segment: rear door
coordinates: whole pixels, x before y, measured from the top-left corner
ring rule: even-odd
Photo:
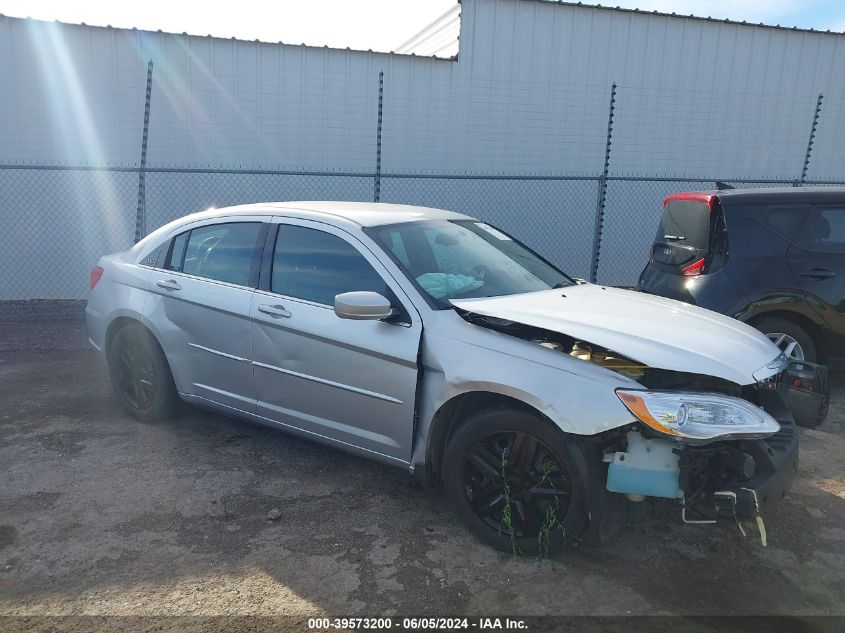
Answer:
[[[256,412],[256,397],[253,377],[250,314],[251,300],[257,280],[261,249],[269,225],[259,217],[251,218],[237,217],[198,224],[173,237],[163,269],[155,270],[149,281],[150,299],[147,303],[147,317],[154,325],[180,391],[245,411]]]
[[[269,260],[263,267],[261,283],[252,300],[254,367],[259,414],[295,428],[405,462],[410,459],[417,380],[417,358],[422,328],[421,320],[410,301],[372,252],[354,236],[338,228],[318,222],[285,218],[279,224]],[[402,316],[392,322],[344,320],[335,315],[333,305],[336,294],[361,290],[376,291],[388,297]]]
[[[832,330],[831,342],[835,347],[829,353],[835,356],[845,356],[843,341],[845,337],[845,205],[832,206],[814,205],[810,209],[807,217],[788,252],[788,261],[812,307]]]

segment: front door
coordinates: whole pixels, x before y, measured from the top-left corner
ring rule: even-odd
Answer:
[[[268,274],[252,298],[254,372],[260,415],[343,444],[350,445],[405,462],[410,460],[417,378],[417,363],[422,321],[403,292],[373,254],[355,236],[323,223],[286,219],[279,223]],[[334,297],[342,292],[372,290],[389,297],[400,317],[386,321],[360,321],[340,319],[333,311]]]

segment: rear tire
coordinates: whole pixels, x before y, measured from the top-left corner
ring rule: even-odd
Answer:
[[[482,541],[500,551],[532,556],[543,556],[559,549],[563,544],[584,537],[591,520],[589,509],[599,507],[589,501],[596,483],[592,480],[589,453],[579,441],[565,434],[537,414],[513,407],[479,411],[460,426],[449,441],[444,454],[443,479],[445,492],[466,528]],[[593,516],[593,520],[601,523],[601,517]]]
[[[763,317],[751,322],[751,325],[771,338],[776,334],[785,335],[785,337],[779,346],[783,351],[786,344],[788,344],[790,339],[796,342],[800,348],[803,358],[797,359],[812,362],[816,362],[816,347],[811,337],[807,331],[793,321],[780,317]]]
[[[147,421],[166,419],[172,415],[179,400],[168,363],[158,343],[150,332],[140,324],[131,324],[124,327],[116,333],[108,349],[108,364],[112,387],[123,407],[128,413],[137,419]]]

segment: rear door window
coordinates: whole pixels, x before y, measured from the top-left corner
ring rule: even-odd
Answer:
[[[203,278],[246,286],[250,285],[251,272],[256,260],[256,249],[262,225],[259,221],[215,224],[193,229],[174,238],[166,268]]]
[[[796,246],[808,251],[824,253],[845,253],[845,207],[841,208],[816,208],[812,210],[795,241]]]

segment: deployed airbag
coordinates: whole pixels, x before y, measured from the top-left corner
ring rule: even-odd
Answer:
[[[417,277],[417,281],[424,290],[437,299],[441,299],[456,295],[460,295],[478,288],[482,286],[484,282],[473,277],[459,274],[441,273],[425,273]]]

